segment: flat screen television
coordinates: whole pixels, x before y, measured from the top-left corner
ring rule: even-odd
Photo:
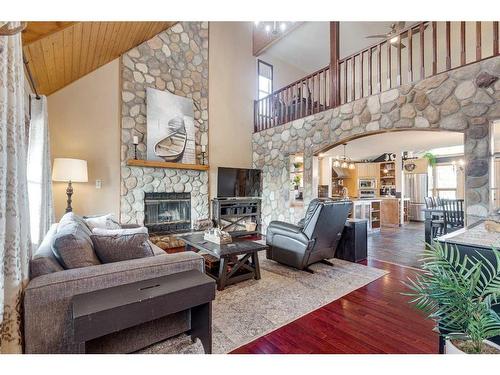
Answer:
[[[218,168],[217,191],[217,198],[250,197],[261,197],[261,170],[255,169],[234,168],[220,167]]]

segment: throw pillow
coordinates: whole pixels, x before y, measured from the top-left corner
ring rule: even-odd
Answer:
[[[84,219],[89,228],[92,230],[95,228],[108,229],[121,229],[120,225],[113,214],[108,214],[104,215],[99,215],[88,217],[84,217]]]
[[[134,228],[112,229],[106,229],[96,228],[92,229],[92,234],[99,235],[117,235],[138,234],[148,234],[148,229],[145,227],[136,227],[138,228]]]
[[[149,235],[142,233],[138,234],[129,234],[121,235],[117,234],[111,235],[101,235],[93,234],[91,238],[94,245],[95,252],[102,263],[109,263],[122,261],[140,258],[149,257],[154,255],[153,251],[149,243]]]
[[[58,226],[57,232],[54,237],[52,245],[52,252],[61,265],[66,269],[86,267],[101,264],[94,251],[92,242],[89,236],[79,223],[75,222],[71,223],[67,222],[62,226]]]

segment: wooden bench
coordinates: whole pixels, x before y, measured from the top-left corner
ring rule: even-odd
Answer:
[[[78,345],[80,354],[87,352],[85,343],[93,339],[161,318],[174,313],[191,309],[191,327],[190,334],[193,340],[200,338],[206,354],[210,354],[212,349],[211,314],[211,302],[215,297],[215,281],[198,270],[190,270],[160,277],[90,292],[74,296],[72,300],[73,326],[74,340]]]

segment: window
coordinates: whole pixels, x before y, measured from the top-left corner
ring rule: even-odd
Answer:
[[[273,66],[261,60],[258,60],[258,99],[261,99],[271,94],[273,90]]]
[[[457,168],[450,164],[439,164],[434,167],[434,174],[433,178],[434,188],[434,196],[438,196],[444,199],[457,199]]]

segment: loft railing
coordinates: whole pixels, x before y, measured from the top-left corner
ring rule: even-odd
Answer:
[[[323,111],[327,109],[384,91],[408,83],[413,83],[449,70],[499,55],[499,21],[492,22],[423,22],[412,25],[400,31],[389,39],[374,44],[362,50],[337,61],[336,65],[323,68],[259,100],[254,102],[254,131],[257,132]],[[333,94],[330,90],[335,87],[339,88]],[[337,72],[331,77],[331,71]]]
[[[329,88],[330,82],[330,67],[327,66],[278,90],[271,94],[261,99],[254,102],[254,114],[255,132],[283,124],[330,108],[330,92]]]

